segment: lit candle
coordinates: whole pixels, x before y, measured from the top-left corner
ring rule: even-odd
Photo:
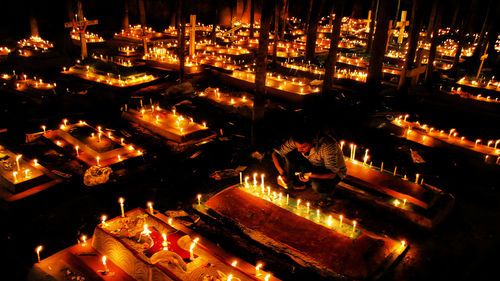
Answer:
[[[500,142],[500,140],[498,140],[495,142],[494,149],[498,148],[497,147],[497,146]]]
[[[256,186],[257,186],[257,178],[256,180],[257,176],[257,173],[254,173],[253,176],[253,185]]]
[[[343,147],[345,142],[343,141],[340,142],[340,147],[341,151],[343,151]]]
[[[242,172],[239,173],[240,177],[240,185],[244,184],[243,183],[243,181]]]
[[[363,164],[367,164],[366,163],[368,159],[368,155],[369,149],[367,149],[366,148],[365,153]]]
[[[328,226],[331,227],[333,223],[332,218],[331,214],[330,216],[329,214],[328,222]]]
[[[352,230],[351,237],[353,237],[355,232],[357,222],[355,221],[353,221],[353,225]]]
[[[260,263],[256,265],[255,270],[255,275],[258,276],[260,275],[260,269],[263,265]]]
[[[119,198],[119,202],[121,210],[121,216],[124,217],[125,217],[124,208],[124,199],[125,198],[121,197]]]
[[[39,160],[35,159],[33,160],[34,164],[33,164],[35,167],[39,165],[38,162],[38,161]]]
[[[107,260],[106,256],[103,256],[102,259],[102,263],[104,267],[104,270],[103,274],[107,274],[109,271],[109,269],[107,265],[107,261],[106,263]]]
[[[98,155],[96,158],[97,166],[100,166],[100,158]]]
[[[147,202],[147,204],[149,208],[150,214],[153,215],[154,214],[153,203],[151,202]]]
[[[63,120],[64,126],[68,126],[67,125],[68,120],[66,119]]]
[[[14,182],[17,183],[17,176],[18,172],[13,172],[13,174]]]
[[[262,172],[261,177],[261,185],[263,188],[264,184],[264,178],[265,176]]]
[[[475,147],[477,147],[477,146],[481,141],[481,139],[477,139],[475,142]]]
[[[163,250],[168,250],[168,244],[167,235],[164,233],[162,233],[163,240],[162,245],[163,246]]]
[[[288,207],[289,203],[289,194],[287,194],[286,199],[286,204]]]
[[[417,173],[416,175],[415,184],[418,184],[419,176],[421,176]]]
[[[269,281],[269,280],[271,276],[270,274],[267,274],[265,278],[264,279],[265,281]]]
[[[297,201],[297,210],[299,210],[300,205],[301,201],[299,198]]]
[[[124,138],[122,138],[121,137],[120,142],[122,146],[125,145],[124,142]]]
[[[106,221],[107,217],[106,215],[102,215],[101,219],[101,223],[104,227],[106,225]]]
[[[249,185],[248,180],[249,180],[249,176],[246,176],[244,180],[245,184],[245,188],[246,186],[248,189]]]
[[[397,166],[395,166],[393,174],[393,176],[396,176]]]
[[[383,172],[383,168],[384,164],[382,161],[380,171]]]
[[[17,154],[16,159],[17,170],[20,171],[20,165],[19,161],[20,162],[19,160],[21,159],[22,155],[18,155]]]
[[[101,132],[99,132],[98,135],[98,142],[101,142]]]
[[[35,251],[37,255],[37,258],[39,264],[40,262],[40,253],[43,248],[42,244],[41,246],[40,244],[36,249]]]
[[[83,235],[81,237],[81,243],[84,248],[86,245],[86,241],[87,243],[86,238],[86,237],[87,236]]]
[[[196,244],[197,243],[193,242],[190,247],[190,260],[194,260],[194,248]]]
[[[403,199],[403,208],[405,206],[407,199],[405,199],[407,198]]]
[[[75,150],[76,150],[77,157],[79,157],[79,146],[75,146]]]
[[[46,127],[47,126],[43,125],[41,127],[43,130],[44,135],[46,132]]]
[[[234,260],[231,265],[234,267],[238,266],[237,265],[237,260]]]
[[[198,201],[198,205],[201,205],[201,194],[198,194],[197,197]]]
[[[26,169],[25,172],[25,178],[28,178],[30,170],[31,169]]]
[[[307,210],[307,214],[309,214],[310,203],[308,201],[306,204]]]
[[[342,227],[343,216],[341,214],[340,216],[339,227]]]

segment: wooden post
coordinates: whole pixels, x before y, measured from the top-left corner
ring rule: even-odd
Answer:
[[[484,53],[481,57],[480,59],[481,61],[477,74],[475,80],[477,81],[480,75],[483,65],[484,61],[488,56],[487,51],[489,46],[489,42],[488,42],[485,48]]]
[[[390,41],[392,37],[392,32],[395,30],[393,29],[392,28],[393,21],[391,19],[389,22],[387,34],[387,41],[385,47],[385,53],[387,53],[388,48],[390,44]]]
[[[76,30],[76,31],[80,33],[81,53],[81,58],[82,60],[86,58],[87,56],[87,50],[85,34],[86,27],[90,25],[94,25],[98,24],[98,20],[86,20],[83,14],[83,10],[81,1],[78,1],[77,5],[78,9],[78,10],[75,21],[65,23],[65,27],[68,28],[72,28]]]
[[[192,56],[195,54],[195,47],[196,43],[195,41],[196,23],[196,15],[190,15],[190,40],[189,51],[189,55]]]

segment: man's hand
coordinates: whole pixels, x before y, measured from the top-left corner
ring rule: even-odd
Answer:
[[[310,179],[310,174],[312,173],[299,173],[298,176],[300,181],[304,182],[308,182]]]
[[[287,177],[283,175],[282,177],[281,175],[277,177],[277,181],[278,185],[279,185],[285,188],[286,189],[288,189],[288,181]]]

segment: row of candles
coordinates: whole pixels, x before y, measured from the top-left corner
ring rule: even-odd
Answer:
[[[16,170],[12,172],[13,180],[15,184],[30,179],[32,175],[32,171],[28,168],[26,168],[22,169],[21,163],[22,155],[20,154],[15,156],[15,160],[16,166]],[[38,160],[34,158],[32,165],[35,168],[39,166]]]
[[[17,43],[17,44],[19,48],[30,47],[36,49],[34,50],[41,49],[46,50],[50,48],[53,48],[53,44],[47,40],[43,40],[43,39],[37,36],[32,36],[28,39],[24,39],[18,42]]]
[[[479,101],[488,102],[492,102],[496,103],[500,102],[499,98],[498,97],[494,99],[490,96],[485,96],[487,97],[482,96],[482,94],[473,95],[473,94],[463,91],[461,87],[457,87],[455,90],[455,87],[451,87],[451,91],[448,93],[455,94],[456,94],[463,98],[469,98],[474,99]]]
[[[71,67],[70,68],[64,67],[62,73],[73,75],[79,75],[88,80],[106,84],[113,86],[121,87],[125,87],[137,85],[150,82],[155,80],[158,78],[154,75],[143,73],[145,74],[139,74],[122,77],[119,73],[118,75],[114,74],[108,73],[106,75],[98,73],[96,70],[88,65],[83,68]]]
[[[467,77],[462,77],[458,82],[457,80],[457,84],[464,85],[476,88],[482,88],[490,90],[500,91],[500,81],[496,80],[494,76],[493,77],[486,81],[479,81],[474,79],[470,79]]]
[[[44,82],[42,78],[37,78],[36,76],[32,78],[27,78],[29,77],[25,74],[24,74],[19,77],[15,74],[14,70],[12,75],[8,74],[5,73],[0,76],[1,79],[6,80],[10,80],[13,78],[17,79],[16,80],[16,89],[21,90],[23,87],[23,85],[27,85],[30,87],[41,90],[49,90],[54,88],[58,85],[55,83],[50,83],[45,81]]]
[[[87,43],[95,43],[104,42],[104,40],[101,36],[97,35],[99,34],[91,33],[87,31],[87,32],[84,33],[84,37]],[[81,33],[78,31],[74,29],[70,32],[71,39],[76,40],[80,40]]]
[[[253,102],[245,96],[239,97],[235,97],[231,96],[228,94],[220,93],[219,88],[211,89],[213,88],[208,88],[203,92],[201,92],[197,95],[201,97],[206,97],[211,99],[219,103],[228,104],[228,105],[237,106],[241,105],[253,107]]]
[[[409,114],[399,116],[391,122],[396,125],[401,127],[406,128],[405,134],[407,138],[411,134],[413,129],[423,130],[427,135],[438,138],[459,146],[465,147],[469,149],[478,150],[484,153],[496,155],[498,156],[496,162],[498,165],[500,162],[500,139],[496,140],[490,140],[483,143],[482,139],[477,139],[473,142],[468,140],[463,136],[459,137],[459,135],[455,128],[450,129],[448,133],[443,130],[438,130],[433,127],[430,127],[426,124],[422,124],[418,121],[413,122],[407,121]],[[487,161],[490,155],[485,155],[485,161]]]

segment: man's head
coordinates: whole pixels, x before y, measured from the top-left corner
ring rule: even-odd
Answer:
[[[313,144],[314,136],[311,130],[303,128],[302,128],[298,130],[292,135],[292,139],[297,147],[297,150],[301,153],[305,155],[309,154]]]

